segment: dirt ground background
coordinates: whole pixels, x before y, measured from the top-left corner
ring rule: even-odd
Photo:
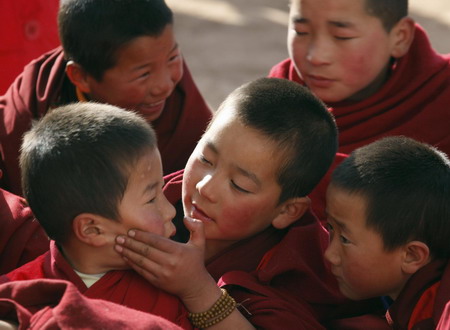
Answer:
[[[217,108],[221,101],[234,89],[243,83],[259,77],[266,76],[272,66],[288,56],[286,43],[288,16],[288,6],[289,0],[165,0],[175,13],[175,25],[177,38],[190,69],[202,93],[213,109]],[[427,30],[434,48],[441,53],[450,53],[450,0],[410,0],[410,15]]]

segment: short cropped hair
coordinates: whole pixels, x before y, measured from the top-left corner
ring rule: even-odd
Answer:
[[[72,232],[71,226],[73,218],[82,213],[91,213],[119,221],[118,206],[124,194],[132,170],[143,153],[157,148],[156,136],[149,124],[137,114],[111,105],[89,102],[71,104],[54,109],[48,113],[25,134],[21,149],[20,162],[23,192],[33,212],[49,237],[62,244]]]
[[[391,30],[400,20],[408,15],[408,0],[364,0],[367,13],[372,16],[378,17],[381,21],[386,31],[390,32]]]
[[[72,60],[82,66],[84,70],[100,82],[105,71],[110,68],[115,66],[117,58],[117,51],[135,38],[144,36],[159,37],[167,26],[173,23],[173,13],[163,0],[62,0],[58,16],[59,33],[66,59]]]
[[[444,153],[431,146],[406,137],[387,137],[355,150],[337,167],[332,175],[331,184],[352,194],[358,194],[366,200],[366,225],[380,234],[383,240],[385,249],[391,251],[413,240],[417,240],[427,244],[430,250],[430,254],[436,258],[450,258],[450,161]]]
[[[334,159],[338,147],[336,125],[333,117],[323,102],[313,95],[307,88],[289,80],[274,78],[261,78],[243,85],[232,92],[221,105],[216,113],[220,113],[221,109],[228,107],[232,107],[241,123],[260,132],[276,143],[284,154],[283,160],[278,172],[278,182],[282,189],[279,201],[281,203],[292,197],[303,197],[310,193],[327,171]]]

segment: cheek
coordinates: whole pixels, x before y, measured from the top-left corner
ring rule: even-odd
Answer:
[[[226,211],[222,213],[221,217],[224,221],[225,227],[230,231],[236,232],[243,236],[248,236],[248,234],[252,234],[259,229],[259,225],[262,221],[264,215],[261,212],[261,207],[257,207],[252,204],[254,203],[244,202],[241,199],[236,201],[230,202],[226,205],[221,205],[222,208],[226,210]]]
[[[374,269],[366,260],[362,260],[362,261],[354,257],[350,261],[348,257],[342,265],[343,274],[342,274],[347,286],[353,289],[357,293],[362,294],[366,291],[372,287],[374,282],[372,280]]]
[[[306,50],[307,46],[303,43],[301,43],[298,39],[293,36],[289,36],[288,41],[288,47],[289,55],[294,64],[297,69],[297,70],[301,70],[303,65],[306,60],[306,55],[307,51]]]
[[[381,52],[371,45],[363,45],[356,50],[343,53],[340,55],[341,71],[345,81],[350,85],[366,85],[376,79],[389,60],[389,56],[379,53]],[[367,54],[372,54],[371,56],[367,56]]]
[[[139,227],[142,227],[137,229],[141,229],[145,231],[161,235],[165,234],[164,233],[164,222],[158,214],[150,213],[146,213],[148,214],[142,214],[140,224],[139,222]]]
[[[182,59],[180,59],[176,64],[175,62],[173,66],[171,69],[171,73],[172,81],[175,83],[173,84],[178,84],[182,78],[182,77],[184,73],[183,68]]]

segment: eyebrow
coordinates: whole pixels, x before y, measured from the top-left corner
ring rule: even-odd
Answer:
[[[341,28],[352,28],[355,26],[354,23],[347,21],[335,21],[331,20],[333,21],[328,21],[327,24],[333,26]],[[303,24],[309,23],[310,21],[309,19],[302,17],[294,17],[293,20],[294,23]]]
[[[155,190],[159,183],[160,182],[157,182],[149,184],[143,189],[142,195],[146,195],[145,194],[154,190]]]
[[[254,182],[258,187],[261,187],[261,182],[256,175],[252,172],[248,171],[241,167],[236,165],[233,165],[240,174],[248,178]],[[217,148],[211,141],[207,141],[206,144],[206,146],[212,150],[215,154],[219,154],[219,150]]]
[[[329,218],[338,225],[341,229],[342,230],[345,232],[350,232],[346,225],[340,221],[331,216],[327,211],[326,213],[328,217]]]

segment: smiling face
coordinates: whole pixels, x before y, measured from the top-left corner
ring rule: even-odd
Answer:
[[[276,144],[256,130],[245,126],[236,118],[230,109],[222,109],[201,139],[187,163],[184,175],[182,194],[185,215],[201,220],[204,224],[207,243],[207,254],[212,255],[235,242],[251,236],[267,228],[280,211],[281,206],[277,203],[282,189],[276,181],[281,156]]]
[[[82,90],[93,100],[118,106],[130,110],[134,110],[142,115],[150,122],[159,118],[163,110],[166,100],[171,94],[183,75],[182,58],[174,36],[172,25],[168,25],[160,36],[156,37],[144,36],[134,39],[119,50],[117,54],[117,60],[115,66],[105,71],[102,80],[98,81],[91,76],[87,77],[87,90]]]
[[[326,199],[327,203],[328,225],[331,237],[330,245],[325,253],[325,257],[331,264],[331,268],[338,281],[341,292],[350,299],[358,300],[387,295],[394,299],[396,298],[406,282],[408,277],[401,271],[403,249],[399,248],[387,252],[383,247],[383,242],[380,234],[366,227],[366,200],[362,195],[352,194],[331,184],[328,189]]]
[[[346,100],[360,100],[368,97],[377,91],[383,84],[387,78],[389,62],[394,48],[394,32],[387,33],[378,17],[370,16],[365,9],[365,0],[293,0],[291,5],[288,38],[288,47],[290,56],[294,63],[297,71],[310,89],[321,99],[325,102],[336,102]]]

